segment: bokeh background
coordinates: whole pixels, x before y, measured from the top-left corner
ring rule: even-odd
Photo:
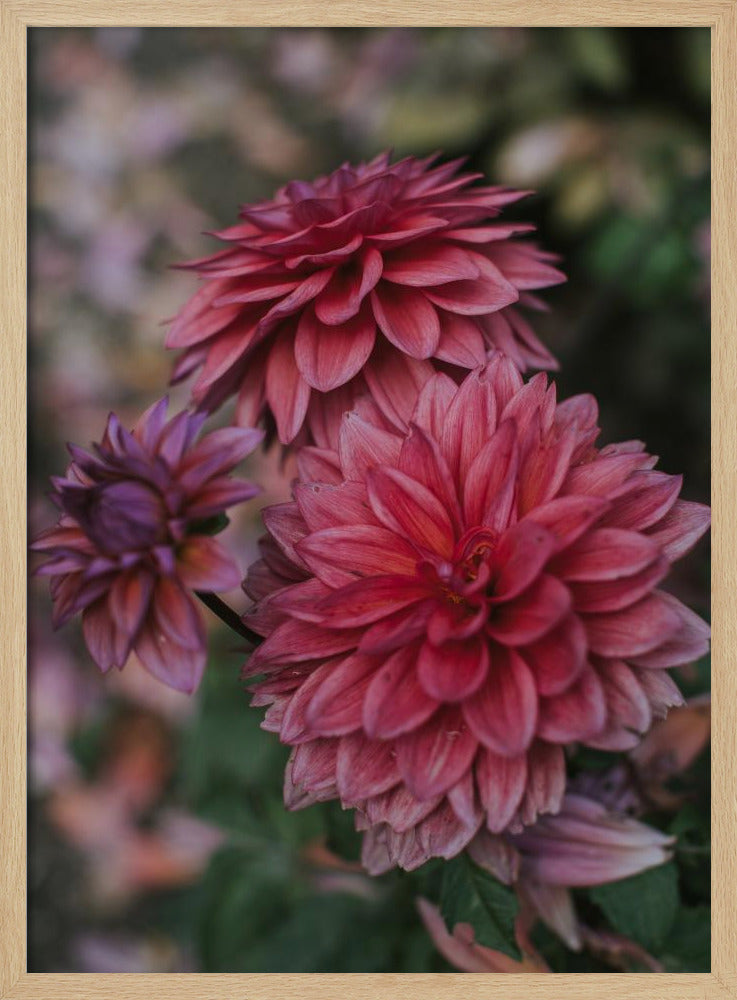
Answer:
[[[684,497],[706,501],[709,493],[709,32],[701,29],[32,29],[30,33],[30,531],[51,523],[46,478],[66,465],[64,442],[98,440],[110,408],[129,420],[164,391],[170,368],[162,325],[195,289],[194,278],[169,267],[214,246],[202,232],[234,222],[239,203],[265,198],[289,178],[314,176],[392,146],[398,154],[465,156],[493,182],[536,190],[512,215],[537,223],[544,246],[560,253],[570,282],[545,294],[553,309],[537,325],[562,364],[560,395],[592,390],[600,399],[604,441],[643,437],[666,471],[685,474]],[[52,635],[46,586],[30,582],[29,741],[29,971],[448,971],[416,913],[415,900],[434,873],[369,880],[355,863],[359,846],[350,819],[330,804],[288,815],[280,802],[285,751],[260,725],[238,681],[238,645],[212,623],[212,663],[199,694],[190,699],[157,685],[134,661],[118,676],[102,679],[86,653],[75,625]],[[679,877],[691,924],[678,917],[661,961],[671,972],[708,967],[708,755],[702,753],[690,773],[685,817],[677,815],[694,848],[679,861]],[[708,545],[704,544],[673,575],[670,588],[708,618]],[[291,471],[273,454],[253,459],[246,471],[265,485],[264,503],[287,498]],[[227,531],[245,570],[259,533],[258,503],[237,516]],[[567,955],[544,933],[537,943],[557,969],[612,970],[595,957]],[[678,678],[690,696],[708,691],[708,663],[702,662]]]

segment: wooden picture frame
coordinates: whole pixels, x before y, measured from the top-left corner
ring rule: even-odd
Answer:
[[[458,0],[451,5],[434,0],[375,0],[359,5],[337,0],[327,5],[311,0],[295,5],[278,0],[253,0],[249,2],[186,0],[175,6],[152,0],[124,0],[111,6],[96,0],[0,0],[0,68],[3,138],[0,163],[2,227],[0,370],[0,452],[3,474],[0,507],[4,592],[0,605],[2,676],[0,747],[1,854],[0,859],[0,997],[57,1000],[113,996],[125,1000],[154,996],[163,1000],[228,996],[253,1000],[292,998],[405,998],[543,997],[668,998],[685,1000],[737,995],[737,764],[737,663],[731,644],[737,634],[737,394],[733,385],[737,372],[737,6],[737,0],[614,0],[610,2]],[[468,26],[700,26],[712,29],[713,292],[712,344],[713,568],[713,790],[712,971],[708,974],[616,975],[585,974],[541,976],[366,974],[153,975],[31,974],[26,973],[26,429],[26,45],[29,26],[369,26],[418,24]]]

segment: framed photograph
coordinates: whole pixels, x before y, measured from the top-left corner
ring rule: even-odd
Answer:
[[[477,3],[285,9],[277,4],[108,7],[0,1],[3,146],[2,518],[4,558],[0,997],[178,996],[313,997],[537,995],[699,997],[737,993],[734,772],[737,689],[729,641],[735,622],[735,345],[737,4],[500,5]]]

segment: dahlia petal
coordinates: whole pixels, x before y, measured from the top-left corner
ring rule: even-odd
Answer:
[[[260,493],[260,487],[250,483],[225,477],[220,477],[209,482],[197,495],[196,499],[187,510],[187,517],[193,521],[201,521],[217,515],[229,508],[251,499]]]
[[[325,324],[332,325],[342,324],[357,314],[364,299],[380,280],[382,274],[383,264],[381,255],[375,248],[367,247],[351,262],[347,263],[336,272],[328,285],[318,296],[315,303],[315,308],[318,319]]]
[[[165,641],[159,633],[146,624],[135,641],[135,652],[145,669],[161,682],[175,689],[187,694],[193,693],[199,685],[206,663],[206,651],[204,645],[197,649],[180,647],[174,643]]]
[[[609,660],[599,669],[598,674],[603,687],[607,708],[607,720],[604,732],[586,741],[591,745],[604,749],[630,749],[639,743],[642,735],[652,724],[652,714],[649,701],[634,672],[623,661]]]
[[[463,715],[471,730],[481,743],[493,752],[502,756],[516,757],[528,748],[534,736],[538,711],[538,699],[533,676],[525,662],[514,651],[506,651],[499,647],[494,647],[485,682],[475,696],[463,702]]]
[[[402,783],[384,793],[370,798],[366,804],[366,812],[369,822],[373,826],[381,823],[385,823],[398,833],[405,833],[413,828],[433,811],[440,804],[441,796],[425,801],[421,801],[413,796]]]
[[[456,817],[464,826],[478,829],[482,815],[476,795],[474,769],[472,768],[454,785],[447,792],[447,799]]]
[[[362,312],[339,326],[326,326],[317,318],[311,309],[302,314],[298,325],[294,348],[296,363],[302,376],[309,385],[321,392],[328,392],[349,381],[364,365],[370,355],[374,345],[376,332],[375,323],[369,312]]]
[[[291,767],[291,779],[295,786],[313,794],[318,794],[326,791],[330,793],[329,797],[335,797],[336,767],[339,741],[335,739],[321,739],[299,745],[293,752],[290,759]],[[295,808],[285,799],[286,808]]]
[[[621,611],[603,614],[584,615],[583,620],[586,628],[590,650],[600,656],[628,658],[651,652],[675,636],[681,623],[681,618],[677,610],[659,590]]]
[[[518,459],[518,451],[515,425],[513,421],[504,421],[488,442],[483,446],[468,470],[465,480],[463,498],[464,515],[467,524],[473,525],[477,524],[498,532],[504,531],[508,526],[513,510]]]
[[[176,317],[166,336],[165,344],[169,349],[185,348],[206,340],[227,326],[240,312],[240,307],[236,306],[221,308],[213,308],[212,303],[230,286],[226,280],[216,279],[203,286],[187,303]]]
[[[391,530],[405,537],[415,545],[448,558],[452,555],[454,543],[454,531],[446,510],[430,490],[404,473],[387,465],[370,470],[366,477],[370,504],[376,516]]]
[[[424,293],[431,302],[450,312],[454,312],[463,315],[480,315],[501,309],[518,300],[519,296],[517,289],[492,262],[477,254],[469,254],[480,271],[479,277],[472,280],[463,280],[425,289]]]
[[[444,238],[462,242],[476,244],[483,244],[499,240],[505,240],[515,235],[532,232],[535,228],[534,224],[518,223],[498,224],[468,228],[460,228],[444,232]]]
[[[448,243],[436,243],[418,247],[414,246],[385,255],[383,274],[384,279],[397,284],[425,288],[463,279],[475,279],[480,272],[468,253]]]
[[[453,313],[442,311],[440,318],[440,337],[435,352],[435,358],[468,369],[474,368],[484,363],[486,352],[484,340],[478,325],[473,319]]]
[[[473,372],[464,381],[455,393],[445,416],[440,442],[443,454],[457,483],[463,483],[468,471],[489,437],[493,434],[496,422],[496,401],[492,383],[482,378],[480,372]]]
[[[109,609],[118,630],[133,638],[140,627],[147,613],[153,588],[153,578],[148,572],[134,570],[117,576],[110,590],[109,599]]]
[[[518,809],[525,791],[527,779],[527,759],[524,753],[515,757],[497,755],[487,748],[482,748],[478,756],[476,766],[476,779],[482,804],[486,812],[486,821],[489,832],[495,833],[505,830]]]
[[[569,743],[590,738],[603,729],[606,723],[607,715],[605,692],[599,677],[590,666],[586,666],[576,681],[561,693],[552,697],[543,697],[540,701],[537,733],[540,737],[552,743]]]
[[[584,613],[611,612],[623,609],[635,603],[652,591],[668,572],[671,565],[665,557],[659,557],[649,566],[631,576],[615,580],[596,582],[574,583],[568,584],[576,611]]]
[[[525,824],[533,823],[538,816],[544,813],[553,813],[559,810],[564,794],[566,781],[565,760],[563,750],[560,746],[537,740],[531,746],[527,756],[528,778],[520,810],[521,821]]]
[[[356,646],[359,635],[354,631],[333,631],[297,620],[289,620],[279,627],[259,645],[244,668],[242,676],[252,676],[271,669],[281,664],[311,660],[346,652]]]
[[[282,551],[289,561],[303,570],[307,568],[297,551],[295,547],[308,535],[308,528],[296,502],[287,502],[269,506],[263,510],[262,515],[265,526]]]
[[[518,488],[518,512],[521,517],[555,497],[562,485],[568,472],[576,445],[576,439],[571,433],[562,435],[557,441],[552,441],[538,448],[531,449],[521,464]]]
[[[361,732],[340,738],[337,757],[336,776],[338,789],[343,805],[355,804],[387,791],[399,783],[401,779],[391,743],[368,739]]]
[[[330,586],[339,587],[352,582],[359,576],[369,576],[385,572],[406,575],[414,573],[418,558],[417,553],[407,541],[385,528],[366,524],[351,526],[331,528],[311,533],[297,545],[299,555],[317,577]]]
[[[216,539],[205,536],[195,536],[186,540],[179,552],[177,559],[177,574],[185,587],[191,590],[214,591],[225,591],[237,587],[240,582],[240,572],[233,558]]]
[[[499,881],[507,885],[517,881],[519,873],[519,856],[515,849],[503,838],[492,833],[487,828],[481,828],[467,849],[469,855],[475,863],[489,872]]]
[[[630,475],[637,471],[650,468],[657,461],[653,457],[637,452],[598,456],[590,462],[571,468],[561,490],[562,495],[576,494],[607,498],[612,492],[620,487]]]
[[[363,714],[364,729],[371,739],[387,740],[417,728],[431,716],[438,706],[437,701],[426,694],[418,682],[416,666],[417,647],[411,646],[400,649],[386,660],[376,673],[365,695]]]
[[[153,609],[156,622],[162,634],[156,638],[158,643],[164,650],[166,640],[184,649],[195,651],[204,648],[206,641],[203,623],[198,611],[191,599],[185,592],[177,581],[167,577],[162,577],[157,581],[153,598]]]
[[[353,524],[378,524],[369,506],[366,488],[362,482],[343,482],[337,485],[314,482],[297,483],[294,493],[300,512],[310,532],[314,532],[327,528]]]
[[[494,562],[499,568],[494,587],[494,602],[507,601],[516,597],[532,584],[542,570],[554,550],[555,542],[553,534],[542,526],[531,521],[521,521],[507,530],[501,539],[494,553]]]
[[[434,373],[433,367],[428,361],[418,360],[407,355],[384,349],[376,348],[363,373],[372,396],[382,413],[392,426],[404,431],[411,416],[419,392],[424,384]]]
[[[289,444],[297,434],[304,420],[310,398],[310,386],[301,376],[294,357],[294,334],[288,331],[283,331],[277,337],[271,349],[266,370],[266,397],[276,420],[279,437],[282,444]]]
[[[339,736],[361,729],[364,699],[369,685],[376,671],[376,660],[359,654],[353,654],[345,659],[333,664],[329,674],[318,687],[311,699],[307,708],[306,716],[310,731],[321,736]]]
[[[180,481],[189,489],[195,490],[200,487],[208,480],[228,472],[260,444],[264,436],[263,431],[251,428],[227,427],[210,432],[184,454],[180,470],[181,474]]]
[[[648,470],[633,473],[623,485],[609,494],[609,498],[613,500],[612,506],[603,519],[603,523],[615,527],[637,531],[641,531],[658,523],[668,512],[675,503],[682,486],[682,476],[671,476],[661,472]]]
[[[683,696],[672,678],[663,670],[640,669],[632,666],[632,669],[649,702],[653,716],[657,718],[664,718],[671,707],[678,707],[685,704]]]
[[[281,720],[280,737],[283,743],[294,745],[314,740],[320,733],[313,728],[308,717],[308,712],[313,698],[322,684],[330,678],[332,672],[341,660],[330,659],[317,666],[315,670],[308,674],[289,699]]]
[[[262,318],[259,323],[257,337],[262,338],[274,329],[282,320],[307,306],[326,286],[333,276],[334,269],[329,268],[316,272],[307,278],[292,292],[272,307]]]
[[[369,469],[382,464],[395,465],[398,458],[401,446],[401,438],[363,420],[354,412],[345,413],[340,429],[338,450],[343,474],[347,480],[362,480]]]
[[[411,422],[426,432],[431,438],[437,442],[441,440],[446,414],[457,391],[457,386],[448,376],[442,373],[438,373],[431,376],[419,390],[415,407],[411,414]]]
[[[648,567],[659,556],[657,544],[638,532],[608,527],[603,527],[590,531],[559,555],[552,565],[553,571],[564,580],[589,582],[617,580],[622,577],[629,577]]]
[[[376,321],[384,336],[396,347],[413,358],[422,360],[433,356],[437,347],[440,335],[440,327],[437,312],[422,292],[413,289],[382,283],[371,292],[371,303]]]
[[[115,638],[116,628],[106,600],[101,598],[84,610],[82,617],[83,633],[86,646],[100,669],[104,672],[117,665],[115,653]]]
[[[666,557],[673,562],[690,550],[707,530],[710,524],[710,509],[703,504],[677,500],[668,513],[648,530],[648,537],[658,544]]]
[[[443,707],[429,723],[399,737],[396,742],[396,757],[399,770],[410,791],[419,799],[428,799],[445,792],[462,777],[471,765],[479,745],[465,723],[459,709]]]
[[[544,253],[533,243],[507,240],[492,244],[487,248],[492,260],[514,286],[519,289],[537,289],[561,283],[567,280],[565,275],[550,264],[549,260],[556,259],[553,255]]]
[[[524,896],[533,907],[540,919],[573,951],[580,951],[583,945],[580,929],[571,894],[566,887],[542,882],[528,874],[522,881],[522,889]]]
[[[565,549],[579,539],[602,515],[609,508],[609,501],[602,498],[571,495],[554,499],[527,513],[527,520],[532,520],[548,528],[556,536],[558,549]]]
[[[168,397],[164,396],[147,408],[136,423],[132,431],[133,436],[149,451],[154,451],[160,435],[165,425],[168,406]]]
[[[448,802],[444,802],[416,827],[417,841],[427,860],[433,857],[440,857],[448,860],[461,853],[474,836],[481,822],[481,815],[477,817],[471,825],[465,824],[458,818]]]
[[[245,305],[251,303],[256,303],[280,298],[286,294],[293,291],[300,282],[296,280],[287,280],[281,275],[274,275],[259,274],[254,278],[245,278],[231,282],[228,292],[215,299],[213,303],[216,308],[236,304]]]
[[[465,642],[449,642],[437,647],[428,642],[424,643],[420,651],[417,663],[418,679],[425,692],[431,697],[443,702],[461,701],[476,692],[485,679],[489,665],[489,657],[487,645],[480,641],[469,640]]]
[[[404,216],[396,221],[394,230],[374,233],[367,237],[367,242],[376,245],[382,251],[391,247],[397,247],[447,227],[447,222],[442,218],[425,215],[417,215],[415,216]]]
[[[370,627],[364,632],[359,645],[360,652],[377,655],[388,653],[404,646],[425,634],[428,628],[428,621],[437,602],[433,599],[415,604],[393,613]]]
[[[417,425],[410,425],[410,431],[401,447],[397,462],[399,470],[429,489],[446,509],[455,528],[460,528],[462,516],[459,502],[453,479],[436,441]]]
[[[587,654],[587,643],[585,630],[577,616],[572,613],[540,640],[519,650],[525,661],[532,670],[539,694],[543,696],[558,695],[572,684],[584,668]]]
[[[541,574],[529,588],[518,597],[505,604],[498,605],[487,627],[488,633],[496,640],[508,646],[517,646],[531,644],[555,627],[570,611],[572,602],[570,592],[559,580],[547,574]]]
[[[342,477],[338,462],[338,458],[335,452],[322,448],[307,446],[299,449],[297,456],[297,463],[300,477],[303,482],[313,482],[333,484],[338,484],[342,481]]]
[[[284,587],[269,595],[268,601],[275,609],[287,613],[292,617],[305,621],[320,622],[321,616],[316,610],[316,606],[333,591],[315,577]]]
[[[429,586],[413,576],[380,575],[360,580],[332,592],[315,607],[320,623],[333,628],[353,627],[372,623],[429,596]]]
[[[632,663],[639,666],[656,669],[681,665],[695,661],[708,652],[709,647],[710,627],[701,618],[671,595],[660,591],[658,596],[668,609],[678,620],[678,625],[675,631],[653,649],[626,657]]]

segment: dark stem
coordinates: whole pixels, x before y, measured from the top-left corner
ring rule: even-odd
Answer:
[[[213,593],[196,591],[196,596],[229,628],[246,639],[255,646],[261,643],[262,637],[247,627],[242,621],[239,615],[222,600]]]

